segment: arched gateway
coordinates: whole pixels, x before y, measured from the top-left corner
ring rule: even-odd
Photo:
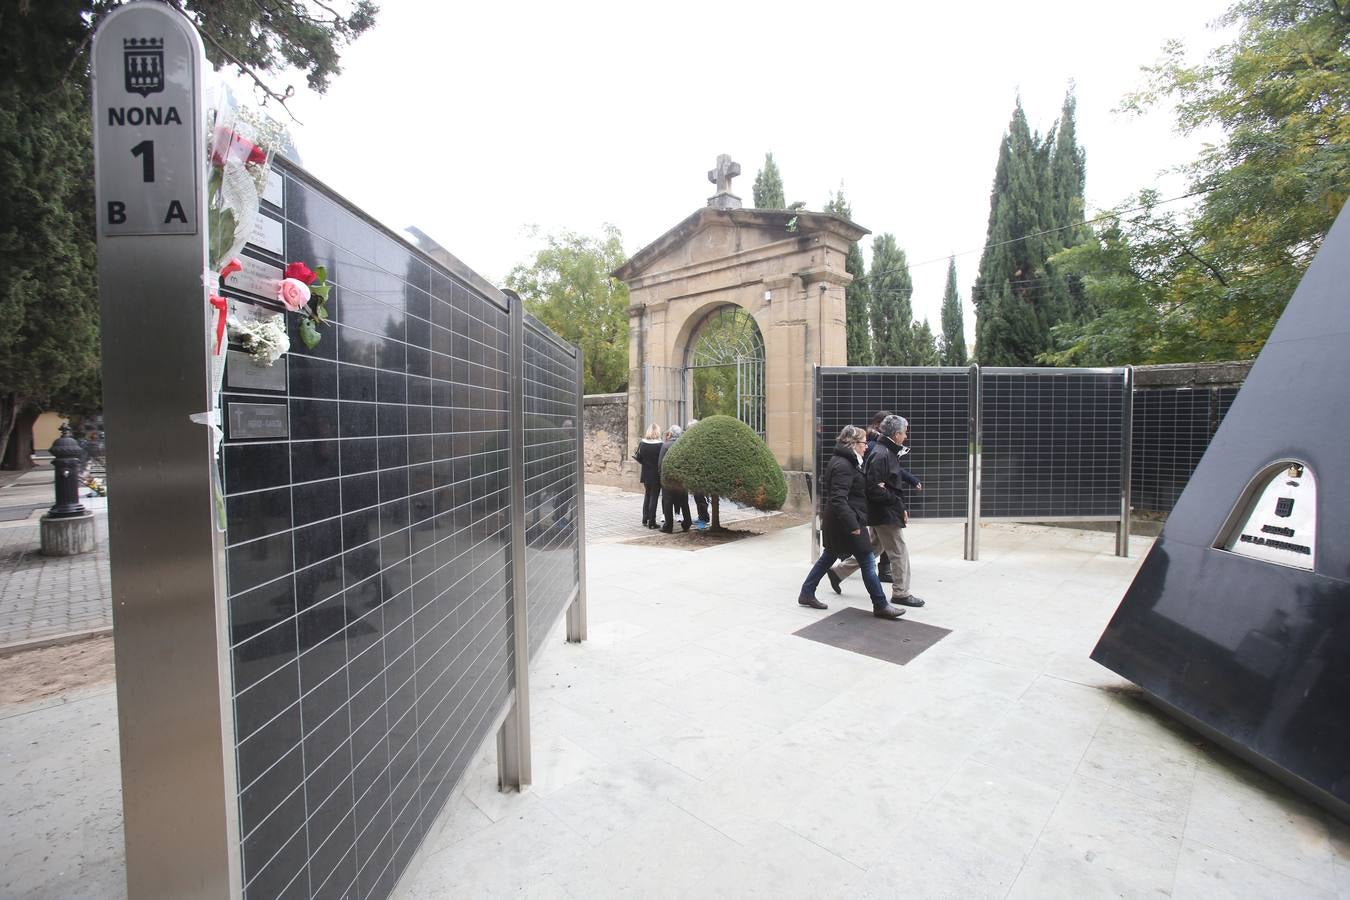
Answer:
[[[812,365],[846,365],[844,288],[852,280],[844,267],[850,245],[869,232],[835,215],[792,210],[743,209],[729,190],[729,180],[740,168],[723,155],[709,177],[719,188],[707,204],[636,254],[613,274],[630,287],[629,456],[648,424],[683,424],[691,418],[717,412],[737,415],[765,438],[767,445],[789,475],[789,505],[804,501],[804,474],[810,467],[812,417],[809,403]]]

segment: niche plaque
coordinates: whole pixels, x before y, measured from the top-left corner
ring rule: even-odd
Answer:
[[[236,402],[228,404],[229,438],[233,440],[244,439],[287,438],[289,434],[288,407],[283,403],[244,403]]]
[[[1316,511],[1316,483],[1312,473],[1304,464],[1290,462],[1283,464],[1259,478],[1236,510],[1236,522],[1221,545],[1225,550],[1269,562],[1311,570],[1314,566]]]

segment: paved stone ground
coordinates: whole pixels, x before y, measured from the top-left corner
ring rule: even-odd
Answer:
[[[405,900],[506,896],[525,897],[1021,898],[1157,897],[1350,900],[1350,828],[1141,702],[1087,656],[1149,545],[1138,539],[1130,559],[1115,559],[1110,534],[994,522],[982,529],[980,561],[961,560],[962,525],[915,526],[909,535],[917,589],[930,603],[905,618],[953,629],[950,635],[903,667],[796,637],[792,632],[825,616],[793,602],[808,563],[806,528],[797,527],[698,551],[703,576],[653,593],[648,577],[687,563],[687,554],[654,544],[594,544],[588,552],[590,639],[578,647],[553,634],[531,667],[534,784],[522,794],[498,793],[491,746],[479,755],[398,895]],[[106,686],[0,711],[0,896],[44,900],[124,897],[115,696]],[[832,608],[868,605],[859,585],[847,582],[842,597],[820,591]]]
[[[588,485],[586,489],[586,544],[612,543],[641,537],[652,532],[641,525],[643,495],[613,487]],[[719,509],[719,519],[724,526],[740,521],[769,514],[748,508],[739,508],[728,502],[723,502]],[[691,513],[697,515],[696,508],[691,500]]]
[[[108,562],[107,501],[103,498],[81,498],[81,502],[95,514],[96,550],[76,557],[52,558],[40,555],[40,518],[54,501],[51,469],[36,469],[0,488],[0,647],[62,635],[101,630],[111,626],[111,597]],[[5,521],[3,514],[7,510],[16,515],[29,511],[21,517]]]
[[[82,503],[95,512],[97,545],[94,553],[66,559],[42,557],[39,551],[39,518],[52,503],[51,470],[34,470],[0,489],[0,648],[13,644],[111,627],[111,597],[109,577],[106,499],[82,498]],[[586,490],[586,537],[588,544],[619,542],[651,533],[640,525],[642,495],[610,487],[588,486]],[[724,503],[720,513],[724,525],[761,516],[765,513]],[[25,515],[16,521],[2,521],[6,508]]]

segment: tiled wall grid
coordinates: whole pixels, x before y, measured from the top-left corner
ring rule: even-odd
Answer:
[[[1238,387],[1166,387],[1135,390],[1132,422],[1131,499],[1134,509],[1160,512],[1170,512],[1204,453],[1237,392]]]
[[[274,391],[226,387],[224,405],[251,401],[286,405],[290,431],[285,438],[242,439],[229,434],[222,452],[227,511],[227,565],[244,895],[248,898],[387,898],[513,687],[509,445],[510,314],[292,170],[281,207],[264,206],[267,215],[284,221],[284,258],[250,247],[245,254],[277,267],[292,259],[328,268],[332,322],[315,349],[304,348],[291,315],[291,352],[280,361],[288,379]],[[575,400],[574,376],[552,358],[562,352],[556,346],[526,365],[532,377],[528,401],[549,424],[527,435],[536,521],[548,523],[531,552],[549,560],[538,568],[543,605],[553,610],[577,582],[577,565],[560,559],[576,535],[563,533],[576,505],[576,449],[560,432],[564,405]]]
[[[1044,515],[1117,517],[1120,509],[1123,375],[1096,371],[1042,373],[1006,372],[997,369],[981,371],[981,518],[1003,518]],[[907,492],[913,519],[963,519],[967,517],[971,439],[969,428],[969,371],[854,369],[821,370],[817,383],[817,478],[840,430],[846,424],[865,425],[876,410],[889,409],[910,419],[909,453],[901,462],[923,482],[925,490]],[[1171,455],[1166,434],[1151,431],[1147,439],[1164,445],[1145,449],[1156,458]]]
[[[531,656],[541,647],[552,625],[562,613],[578,585],[577,472],[577,371],[574,351],[552,338],[543,326],[527,318],[524,336],[524,420],[526,552],[527,626]]]
[[[969,475],[968,421],[969,411],[969,377],[966,371],[943,373],[862,371],[855,373],[821,372],[817,394],[817,408],[820,424],[817,451],[817,480],[825,468],[841,428],[851,423],[865,427],[874,413],[885,408],[910,420],[909,445],[911,452],[900,460],[924,485],[923,491],[907,491],[911,518],[966,518]]]

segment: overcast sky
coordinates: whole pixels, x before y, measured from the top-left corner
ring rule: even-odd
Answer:
[[[343,70],[324,97],[303,92],[289,104],[301,124],[292,128],[306,169],[396,230],[415,224],[494,284],[538,247],[529,227],[597,234],[606,221],[620,228],[626,250],[634,254],[705,203],[714,190],[705,177],[719,153],[729,153],[743,168],[732,189],[750,206],[754,176],[771,150],[782,174],[787,198],[819,210],[841,184],[858,223],[875,233],[893,232],[912,264],[915,314],[938,329],[947,255],[955,254],[969,336],[975,316],[968,302],[984,238],[998,146],[1019,92],[1032,128],[1045,133],[1057,118],[1069,81],[1076,83],[1078,139],[1086,151],[1088,212],[1116,205],[1141,187],[1156,186],[1168,196],[1184,193],[1182,180],[1159,173],[1195,158],[1198,141],[1177,138],[1165,110],[1142,118],[1114,112],[1124,95],[1144,84],[1140,66],[1157,60],[1164,41],[1179,37],[1195,57],[1222,37],[1206,26],[1224,11],[1228,0],[1138,0],[1121,6],[1069,0],[969,3],[663,3],[446,4],[437,0],[383,0],[375,28],[342,52]]]

